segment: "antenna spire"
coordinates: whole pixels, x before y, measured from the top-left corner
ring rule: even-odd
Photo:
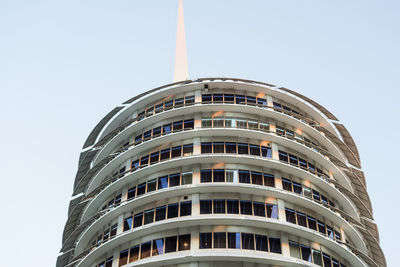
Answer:
[[[183,1],[179,0],[178,17],[177,31],[176,46],[175,62],[174,77],[174,82],[186,80],[188,79],[188,64],[187,55],[186,42],[184,22]]]

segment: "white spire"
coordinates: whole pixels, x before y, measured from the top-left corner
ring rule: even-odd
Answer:
[[[186,41],[184,23],[183,5],[182,0],[179,0],[178,19],[177,29],[176,48],[175,62],[174,77],[174,82],[186,80],[188,79],[188,65],[186,45]]]

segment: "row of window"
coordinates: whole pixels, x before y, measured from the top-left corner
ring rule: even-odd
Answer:
[[[343,263],[326,253],[320,250],[314,249],[307,245],[301,244],[297,242],[289,240],[290,254],[291,257],[293,257],[304,260],[317,265],[325,267],[346,267]]]
[[[246,200],[228,199],[207,199],[205,200],[200,200],[200,214],[234,214],[251,215],[276,219],[278,219],[278,210],[277,205],[273,204],[253,201]]]
[[[265,235],[249,233],[231,232],[209,232],[205,233],[200,233],[200,238],[199,249],[208,249],[212,248],[216,249],[220,248],[239,249],[254,250],[275,253],[281,254],[281,243],[280,238],[269,237]]]
[[[262,185],[271,187],[275,187],[275,180],[274,175],[255,171],[244,170],[222,169],[213,168],[215,169],[202,169],[200,173],[200,179],[201,183],[218,182],[235,182]]]
[[[330,226],[319,220],[302,212],[287,208],[285,208],[286,220],[288,222],[312,229],[324,235],[327,235],[330,239],[334,240],[341,241],[341,236],[340,232],[335,230]]]
[[[265,157],[272,158],[272,149],[268,146],[263,146],[245,143],[227,142],[201,142],[201,153],[222,153],[243,154],[252,155]]]
[[[133,228],[135,228],[151,223],[163,220],[168,219],[179,217],[187,216],[191,215],[192,207],[192,201],[184,201],[186,202],[174,203],[170,204],[161,206],[151,209],[146,210],[135,214],[134,216],[130,216],[124,219],[123,231],[127,231]]]
[[[185,234],[185,235],[173,236],[162,238],[157,239],[149,241],[136,245],[124,250],[120,251],[119,262],[119,267],[135,261],[153,256],[180,251],[190,250],[191,234]]]

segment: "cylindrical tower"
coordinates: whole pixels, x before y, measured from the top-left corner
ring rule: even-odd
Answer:
[[[201,78],[167,85],[150,90],[119,105],[101,120],[91,133],[83,146],[63,236],[63,243],[57,266],[101,267],[132,266],[216,267],[228,265],[232,267],[301,266],[347,267],[376,266],[387,266],[379,242],[378,230],[375,224],[357,149],[350,134],[334,115],[312,100],[287,88],[243,79],[221,78]]]

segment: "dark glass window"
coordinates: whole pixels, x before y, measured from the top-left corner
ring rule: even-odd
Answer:
[[[105,267],[112,267],[113,257],[112,255],[111,257],[107,258],[106,261]]]
[[[309,171],[310,170],[313,172],[315,172],[315,166],[309,163],[308,164]]]
[[[223,102],[223,94],[213,94],[213,102]]]
[[[212,212],[212,200],[200,200],[200,214],[211,214]]]
[[[164,177],[159,177],[158,180],[158,190],[165,188],[169,187],[168,186],[168,176],[162,176]]]
[[[132,216],[129,217],[124,219],[124,224],[123,231],[126,231],[131,229],[132,227]]]
[[[160,160],[162,161],[163,160],[169,159],[170,157],[170,148],[165,149],[161,150],[161,156]]]
[[[293,185],[293,192],[298,193],[296,194],[302,195],[302,185],[299,183],[293,181],[292,183]]]
[[[246,170],[239,170],[239,182],[242,183],[250,183],[250,172]]]
[[[169,237],[165,238],[165,253],[176,252],[177,248],[177,236],[171,236],[173,237]]]
[[[327,267],[331,267],[331,260],[330,255],[323,253],[323,258],[324,266]]]
[[[321,253],[319,250],[313,249],[312,248],[313,259],[313,263],[317,265],[322,266],[322,262]]]
[[[178,217],[178,213],[179,207],[178,203],[174,203],[172,204],[168,204],[168,210],[167,217],[168,219]]]
[[[186,216],[191,215],[192,202],[190,201],[184,201],[186,202],[181,202],[180,205],[180,216]]]
[[[283,178],[281,178],[282,182],[282,186],[284,190],[288,191],[292,191],[292,184],[291,180]]]
[[[148,224],[153,222],[154,220],[154,209],[149,209],[151,210],[146,210],[144,213],[144,224]]]
[[[153,240],[152,256],[160,255],[163,254],[164,248],[164,239],[162,238],[160,239]]]
[[[250,201],[244,200],[240,200],[240,213],[243,214],[248,215],[252,215],[252,202]]]
[[[120,266],[124,265],[128,263],[128,258],[129,250],[127,249],[125,250],[124,250],[120,252],[119,261],[119,266]]]
[[[279,150],[279,160],[283,161],[288,162],[288,154],[286,152]]]
[[[325,235],[326,234],[326,230],[325,223],[322,222],[318,220],[317,222],[318,226],[318,231],[323,234]]]
[[[144,259],[145,258],[150,257],[151,241],[147,241],[149,242],[142,243],[140,247],[141,248],[140,251],[140,259]]]
[[[253,155],[260,156],[260,146],[256,145],[254,145],[250,144],[250,154]]]
[[[276,108],[281,109],[282,107],[282,105],[276,102],[273,102],[273,107]]]
[[[304,260],[310,262],[312,262],[311,250],[309,246],[304,245],[300,244],[300,248],[303,261]]]
[[[320,202],[320,193],[318,191],[312,190],[312,192],[314,200]]]
[[[297,211],[296,213],[297,217],[297,221],[300,226],[307,227],[307,221],[306,214],[302,213]]]
[[[339,261],[332,257],[332,267],[339,267]]]
[[[236,143],[232,142],[226,142],[226,153],[232,153],[236,154]]]
[[[140,164],[140,166],[146,166],[148,163],[149,159],[149,155],[148,155],[141,157]]]
[[[179,186],[180,184],[180,174],[178,173],[174,174],[169,175],[169,187]]]
[[[226,233],[224,232],[214,232],[214,248],[226,248]]]
[[[267,213],[267,217],[270,218],[274,219],[278,219],[278,210],[277,205],[273,204],[266,204]]]
[[[252,184],[263,185],[263,180],[262,173],[258,172],[251,171],[251,176]]]
[[[182,154],[182,146],[175,146],[177,147],[172,147],[171,152],[171,158],[180,157]]]
[[[135,144],[139,144],[142,140],[142,135],[139,135],[135,137]]]
[[[212,153],[212,143],[210,142],[205,142],[201,143],[201,153]]]
[[[190,250],[190,243],[191,235],[189,234],[185,234],[187,235],[180,235],[178,241],[178,249],[179,251]]]
[[[265,217],[265,204],[261,202],[253,202],[254,216],[260,216]]]
[[[128,200],[133,199],[135,196],[136,191],[136,187],[133,187],[129,189],[128,192],[128,197],[127,195]]]
[[[224,153],[224,142],[213,142],[213,153]]]
[[[178,107],[183,106],[184,102],[184,98],[177,98],[179,99],[175,99],[175,107]]]
[[[299,165],[304,168],[307,168],[307,161],[301,158],[297,158],[299,159]]]
[[[291,209],[287,208],[285,208],[286,220],[288,222],[296,224],[295,211]]]
[[[234,200],[228,199],[227,202],[227,213],[230,214],[239,214],[239,202],[238,200]]]
[[[146,183],[141,183],[143,184],[139,184],[137,187],[137,196],[139,196],[145,194],[146,190]]]
[[[223,169],[213,169],[213,181],[216,182],[224,182],[225,180],[225,170]]]
[[[294,155],[290,154],[289,155],[290,163],[296,165],[298,165],[298,157]]]
[[[193,104],[195,101],[195,97],[193,96],[186,96],[185,99],[185,104],[188,105]]]
[[[245,249],[254,250],[254,236],[253,234],[243,233],[241,234],[242,242],[242,249]]]
[[[169,124],[163,125],[163,133],[164,135],[167,134],[171,133],[172,129],[172,125],[170,122]]]
[[[227,102],[232,102],[233,104],[234,100],[234,95],[232,94],[224,94],[224,101]]]
[[[185,130],[194,129],[194,119],[188,119],[190,120],[185,120],[184,123],[184,128]]]
[[[268,237],[264,235],[257,235],[256,233],[255,237],[256,245],[256,250],[261,251],[268,251]]]
[[[326,225],[327,233],[329,238],[333,240],[334,239],[334,235],[332,227],[328,225]]]
[[[203,94],[202,97],[202,102],[211,102],[212,98],[211,99],[211,94]]]
[[[144,140],[146,140],[150,139],[152,130],[147,130],[149,131],[144,132],[143,137]]]
[[[140,245],[136,245],[132,247],[131,246],[130,251],[129,262],[133,262],[138,260],[139,258],[139,251]]]
[[[139,213],[135,215],[134,218],[134,224],[133,226],[134,228],[142,226],[143,220],[143,213]]]
[[[204,249],[211,248],[212,246],[212,233],[200,233],[200,246],[199,244],[200,249]]]
[[[173,100],[172,99],[165,102],[165,110],[171,109],[173,105]]]
[[[134,169],[137,169],[139,166],[139,160],[136,160],[132,162],[132,167],[131,165],[132,169],[136,170]]]
[[[248,151],[248,144],[244,143],[240,143],[236,144],[238,145],[238,154],[246,154],[250,153]]]
[[[163,103],[156,105],[155,108],[155,112],[156,114],[162,112],[163,110]]]
[[[327,197],[321,194],[321,199],[322,203],[328,205],[328,201]]]
[[[214,213],[218,214],[225,213],[225,200],[223,199],[215,199],[213,200],[214,208]]]
[[[236,104],[244,104],[245,102],[245,96],[243,95],[236,95]]]
[[[261,98],[257,98],[257,104],[262,106],[266,106],[267,104],[267,103],[266,99]]]
[[[265,173],[263,174],[264,180],[264,185],[266,186],[275,187],[275,182],[274,175]]]
[[[269,241],[270,252],[274,253],[278,253],[281,254],[281,242],[279,238],[271,238],[270,236]]]
[[[183,120],[179,121],[177,121],[173,122],[173,130],[174,132],[179,131],[181,131],[183,128]]]
[[[262,146],[261,147],[261,152],[263,157],[272,158],[272,151],[270,147]]]
[[[147,182],[147,192],[151,192],[156,190],[157,183],[157,179],[153,179]]]
[[[161,133],[161,126],[158,127],[154,128],[153,129],[153,136],[155,137],[160,135]]]
[[[161,206],[156,208],[156,212],[155,221],[158,221],[165,220],[166,216],[166,206]]]
[[[159,160],[159,151],[152,153],[150,157],[150,164],[153,164],[158,162]]]
[[[240,249],[240,233],[229,232],[228,234],[227,232],[228,240],[228,248],[239,249]]]
[[[334,232],[335,238],[335,239],[340,241],[341,240],[341,236],[340,232],[339,232],[335,230]]]
[[[212,171],[211,169],[207,169],[205,170],[201,170],[200,175],[201,175],[200,179],[201,177],[201,183],[210,182],[212,181]]]
[[[117,233],[117,229],[118,225],[116,224],[115,224],[111,226],[110,237],[110,238],[114,237]]]
[[[310,229],[317,230],[316,221],[316,219],[310,216],[307,216],[308,226]]]

